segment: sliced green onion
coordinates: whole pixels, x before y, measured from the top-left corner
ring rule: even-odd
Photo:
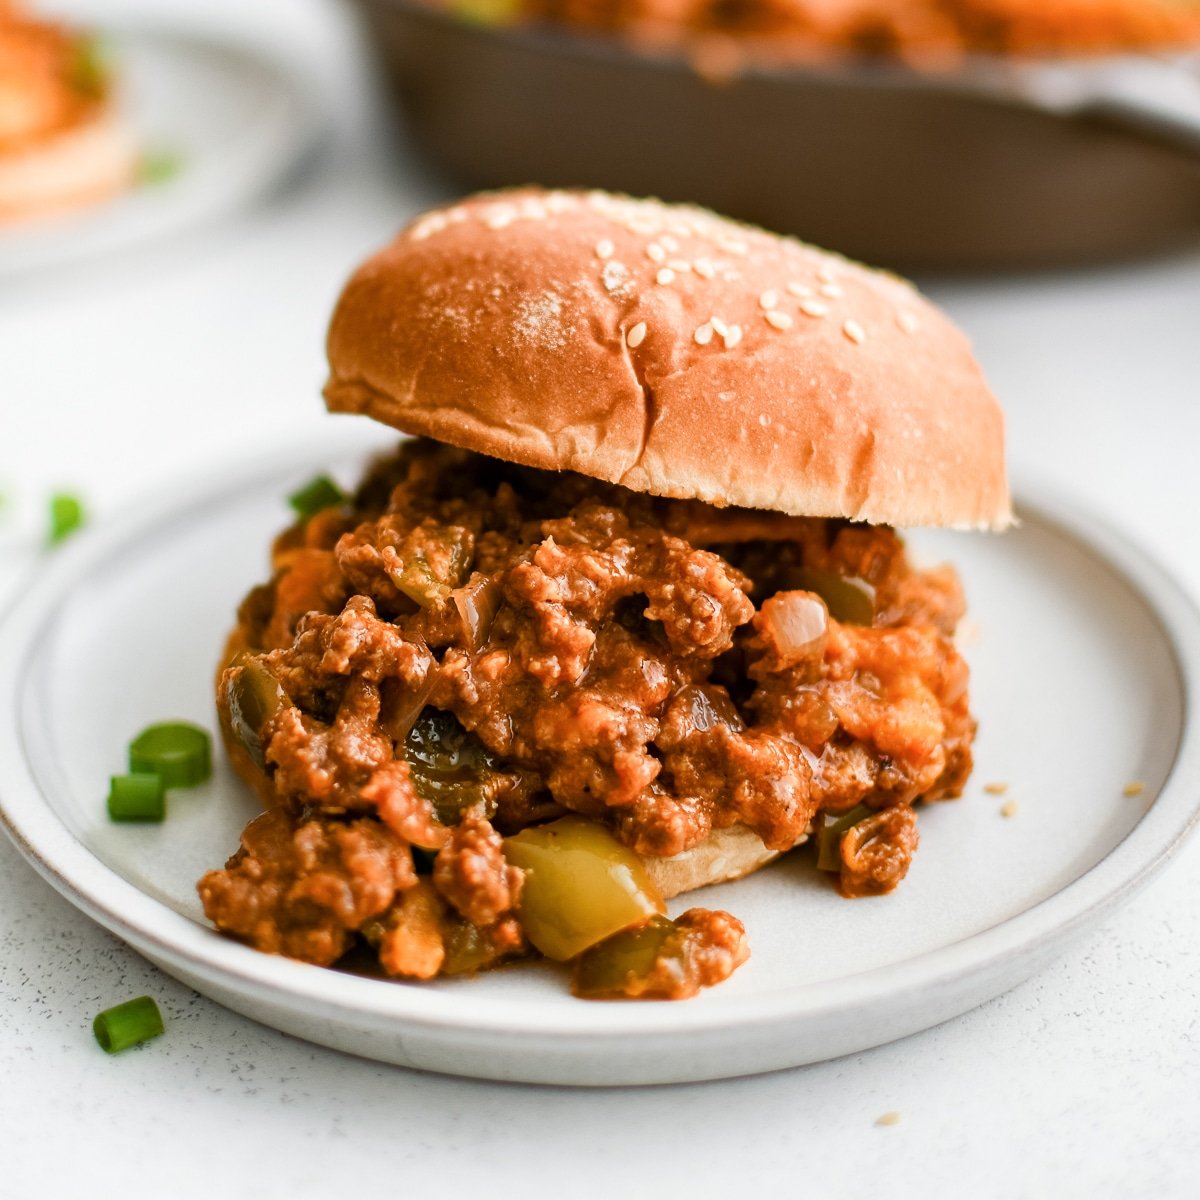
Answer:
[[[306,519],[318,512],[342,503],[346,498],[345,493],[328,476],[322,475],[315,478],[303,487],[288,497],[288,502],[301,519]]]
[[[183,165],[182,155],[169,150],[150,150],[143,153],[137,166],[137,182],[144,185],[153,185],[165,183],[179,174]]]
[[[111,777],[107,806],[110,819],[121,822],[130,821],[161,822],[165,815],[165,790],[161,777],[155,773],[133,773]]]
[[[113,1054],[158,1036],[165,1032],[162,1017],[154,998],[142,996],[113,1007],[98,1014],[93,1021],[93,1033],[98,1043],[106,1053]]]
[[[91,96],[101,95],[104,91],[110,74],[108,49],[102,39],[94,35],[80,38],[72,49],[69,71],[69,82],[76,91]]]
[[[150,726],[139,734],[129,746],[129,768],[132,773],[156,773],[165,788],[194,786],[208,779],[211,774],[211,746],[208,732],[185,722],[168,722]]]
[[[83,505],[79,498],[67,493],[56,493],[50,497],[50,524],[48,540],[51,545],[60,543],[83,524],[85,517]]]
[[[836,817],[824,816],[825,824],[817,831],[818,869],[833,872],[840,872],[842,864],[840,852],[842,839],[848,830],[861,821],[874,814],[875,810],[864,804],[859,804],[844,814]]]

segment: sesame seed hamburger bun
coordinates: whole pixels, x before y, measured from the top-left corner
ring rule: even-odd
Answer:
[[[325,393],[330,409],[366,414],[402,430],[537,468],[573,471],[648,493],[787,513],[891,524],[1003,529],[1012,519],[1003,455],[1003,417],[962,334],[906,282],[809,246],[691,208],[609,195],[527,189],[482,195],[420,217],[355,273],[338,303],[327,340],[331,374]],[[735,824],[674,857],[643,856],[647,871],[666,898],[746,875],[778,856],[751,829]]]
[[[573,471],[648,493],[811,516],[838,517],[875,523],[1003,529],[1012,519],[1004,466],[1002,414],[962,334],[906,282],[803,244],[687,207],[607,195],[526,189],[482,195],[420,217],[355,273],[337,305],[327,340],[331,375],[324,394],[331,410],[364,413],[399,429],[533,467]]]

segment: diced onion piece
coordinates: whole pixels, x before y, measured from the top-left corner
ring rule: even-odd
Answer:
[[[413,689],[392,681],[385,691],[385,706],[381,715],[380,726],[398,743],[404,743],[428,703],[436,681],[436,672],[428,670],[420,683]]]
[[[411,686],[399,680],[386,680],[382,689],[382,708],[379,724],[397,744],[404,742],[426,706],[433,691],[437,678],[432,654],[422,639],[416,639],[425,671],[419,682]]]
[[[807,591],[788,591],[777,593],[764,601],[760,611],[763,630],[773,644],[783,666],[792,665],[818,655],[823,651],[828,625],[828,611],[824,602],[819,596]]]
[[[724,725],[734,730],[744,729],[744,723],[736,707],[725,691],[716,687],[687,684],[677,692],[676,703],[681,701],[688,706],[685,710],[690,727],[697,732],[707,732],[719,725]]]
[[[568,816],[545,825],[527,828],[503,842],[506,860],[527,872],[520,900],[520,918],[528,940],[546,957],[565,962],[611,935],[665,912],[665,904],[638,857],[598,824],[583,817]]]
[[[478,650],[488,642],[500,599],[500,587],[497,581],[477,574],[464,586],[454,590],[451,595],[462,621],[467,637],[469,650]]]
[[[875,587],[858,576],[842,575],[836,572],[811,568],[802,568],[790,575],[789,580],[795,587],[815,593],[825,602],[830,615],[839,622],[869,626],[875,622]]]

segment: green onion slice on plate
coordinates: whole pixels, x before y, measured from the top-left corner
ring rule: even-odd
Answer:
[[[113,1007],[98,1014],[93,1021],[93,1033],[98,1043],[106,1053],[113,1054],[160,1035],[165,1031],[161,1014],[154,999],[149,996],[142,996]]]
[[[165,788],[194,786],[207,780],[211,774],[211,745],[208,733],[202,729],[184,722],[167,722],[153,725],[142,731],[129,746],[129,768],[132,773],[156,773]]]
[[[165,791],[162,778],[155,772],[139,772],[111,777],[107,806],[110,819],[120,822],[131,821],[161,822],[165,814]]]

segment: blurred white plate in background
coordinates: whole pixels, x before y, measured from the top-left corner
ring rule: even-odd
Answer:
[[[187,229],[237,210],[278,186],[314,146],[322,126],[314,89],[307,88],[296,67],[261,50],[186,31],[98,30],[118,80],[121,112],[131,127],[151,171],[158,165],[162,178],[143,181],[126,194],[95,207],[47,219],[0,227],[0,280],[96,258]]]

